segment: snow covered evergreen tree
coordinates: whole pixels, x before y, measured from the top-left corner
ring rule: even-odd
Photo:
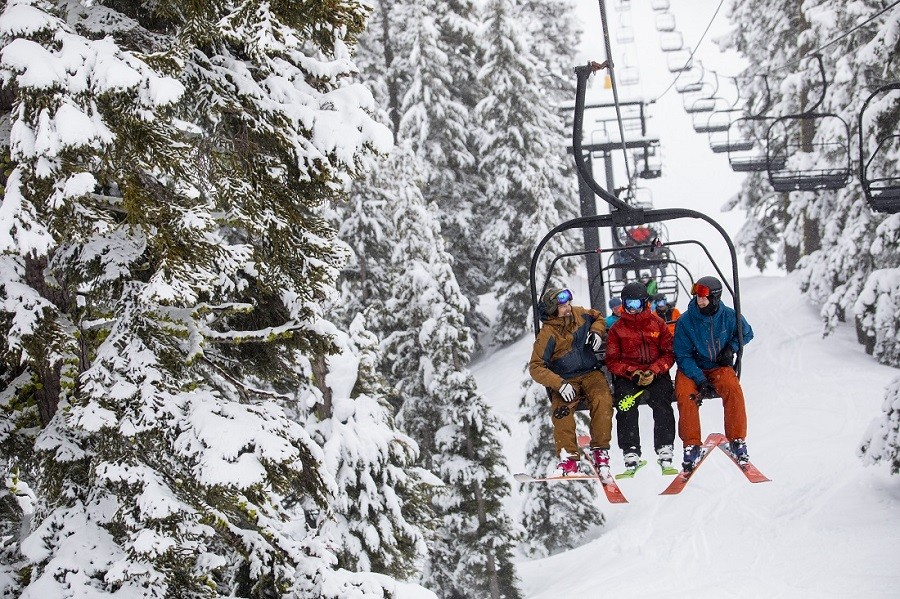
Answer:
[[[326,470],[334,473],[339,491],[331,505],[335,518],[322,518],[323,533],[335,547],[339,565],[349,570],[374,571],[405,579],[410,578],[419,571],[426,549],[422,527],[431,519],[428,501],[429,489],[424,481],[435,478],[416,468],[417,446],[413,440],[395,429],[391,406],[385,401],[390,392],[379,372],[380,354],[377,338],[365,328],[363,315],[357,314],[350,326],[349,335],[334,328],[330,331],[341,352],[327,358],[322,384],[324,417],[311,420],[314,439],[324,448]]]
[[[437,533],[431,540],[425,584],[444,597],[518,597],[512,562],[512,549],[518,534],[501,503],[509,495],[508,473],[498,436],[504,426],[490,412],[468,369],[473,343],[470,330],[463,324],[468,302],[458,287],[440,233],[437,216],[409,186],[406,194],[397,198],[394,208],[396,242],[393,255],[393,294],[387,302],[382,327],[391,333],[384,339],[383,349],[388,372],[396,382],[403,402],[399,417],[404,429],[420,444],[424,466],[438,474],[446,486],[436,490],[434,503],[438,520]]]
[[[784,259],[788,267],[796,266],[801,272],[801,288],[820,304],[827,334],[840,322],[854,321],[861,343],[882,363],[900,366],[900,216],[873,212],[866,201],[855,171],[847,186],[839,190],[782,194],[759,193],[768,187],[756,177],[744,183],[741,204],[756,216],[741,232],[741,245],[756,257],[758,265],[765,262],[777,232],[784,240],[787,253],[792,247],[795,255]],[[807,0],[803,3],[751,1],[733,4],[731,17],[736,26],[726,44],[749,56],[753,65],[766,64],[779,81],[773,85],[773,114],[796,114],[824,92],[820,113],[834,113],[850,125],[850,147],[855,154],[859,111],[870,93],[888,81],[900,81],[900,64],[897,60],[899,8],[872,0],[861,0],[849,6],[839,0]],[[884,176],[897,177],[900,142],[897,138],[900,92],[883,96],[868,110],[861,134],[869,156],[884,142],[872,166]],[[809,121],[808,151],[792,158],[804,168],[844,168],[846,156],[832,149],[847,143],[846,134],[833,118]],[[822,91],[817,63],[810,52],[820,48],[828,87]],[[759,80],[755,79],[750,88],[761,94]]]
[[[605,515],[599,510],[595,486],[575,484],[535,485],[527,485],[523,490],[523,525],[526,531],[526,540],[522,547],[528,555],[535,558],[545,557],[575,547],[582,539],[575,531],[588,531],[591,527],[602,526],[605,522]],[[530,433],[528,437],[526,467],[527,472],[546,473],[560,460],[555,451],[550,420],[550,402],[545,387],[533,381],[526,373],[522,385],[524,393],[520,406],[522,413],[521,420],[528,425]],[[576,417],[576,422],[584,425],[583,419]],[[559,534],[564,529],[567,534]]]
[[[3,547],[3,560],[16,560],[0,577],[6,592],[24,597],[129,595],[150,597],[183,596],[380,597],[393,590],[390,579],[341,570],[325,535],[305,524],[314,513],[287,509],[285,499],[299,497],[318,509],[340,491],[318,444],[278,406],[289,390],[299,397],[315,397],[312,364],[338,349],[318,313],[346,254],[319,213],[324,202],[338,198],[368,149],[389,147],[389,133],[370,119],[371,97],[363,87],[346,83],[353,68],[347,47],[363,27],[367,10],[356,2],[337,2],[320,11],[302,10],[297,3],[188,4],[178,3],[80,3],[20,0],[6,3],[0,21],[3,50],[0,65],[11,168],[0,209],[0,310],[3,314],[4,384],[0,438],[4,450],[20,449],[7,463],[9,481],[18,472],[30,475],[37,502],[31,527],[16,545]],[[405,546],[419,543],[392,503],[392,523],[379,529],[380,565],[357,552],[356,565],[403,573],[411,566]],[[411,455],[395,449],[387,453],[381,483],[406,485],[394,469]],[[378,420],[377,401],[343,406],[341,425],[365,416]],[[36,419],[42,427],[31,445],[29,439]]]
[[[883,462],[887,462],[892,474],[900,474],[900,377],[897,377],[888,387],[883,406],[883,414],[873,421],[860,446],[860,455],[865,463],[872,464]]]
[[[483,50],[485,62],[477,78],[487,94],[477,105],[479,160],[480,171],[489,179],[486,195],[490,203],[484,207],[482,240],[493,245],[495,265],[492,289],[500,302],[495,331],[496,342],[507,343],[519,337],[528,330],[531,305],[528,285],[531,254],[535,243],[553,227],[573,216],[576,194],[574,180],[567,171],[565,150],[567,142],[561,117],[547,104],[551,95],[542,83],[537,61],[529,50],[532,43],[516,18],[519,8],[518,0],[492,0],[485,6],[486,18],[479,32],[479,42]],[[558,237],[546,251],[553,252],[561,250],[562,243]]]

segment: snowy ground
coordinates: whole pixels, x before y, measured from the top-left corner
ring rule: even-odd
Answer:
[[[846,325],[825,340],[816,309],[808,304],[791,277],[758,277],[742,280],[742,311],[755,330],[755,339],[745,350],[742,380],[747,401],[749,427],[748,442],[752,460],[773,482],[750,484],[722,452],[712,454],[681,496],[658,496],[671,478],[661,476],[652,461],[652,415],[641,406],[642,439],[651,462],[634,480],[619,481],[630,504],[610,506],[598,491],[608,525],[586,535],[583,530],[561,531],[585,539],[576,549],[541,560],[520,559],[517,567],[528,599],[560,599],[564,597],[663,598],[898,598],[900,590],[900,476],[889,476],[886,466],[864,467],[855,452],[870,422],[879,414],[886,385],[899,371],[876,363],[856,342],[853,328]],[[506,445],[511,472],[523,471],[526,428],[518,422],[520,384],[530,352],[531,338],[527,338],[482,359],[473,368],[481,391],[512,431]],[[701,410],[704,434],[723,430],[721,402],[707,401]],[[614,445],[613,470],[621,469],[622,457]],[[519,495],[509,502],[518,520]]]

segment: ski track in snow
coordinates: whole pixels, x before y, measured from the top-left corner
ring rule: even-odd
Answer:
[[[845,324],[824,340],[818,312],[799,291],[795,277],[753,277],[742,281],[742,311],[754,329],[755,339],[745,348],[742,378],[748,409],[748,443],[753,463],[773,481],[751,485],[723,452],[716,448],[680,496],[658,496],[672,478],[660,475],[652,448],[652,413],[644,406],[640,407],[643,456],[649,463],[634,479],[617,481],[630,504],[609,506],[598,485],[595,496],[607,518],[607,525],[594,531],[563,531],[583,538],[583,544],[569,551],[540,560],[518,559],[518,572],[528,599],[559,599],[563,597],[667,598],[897,598],[900,594],[900,476],[890,477],[886,464],[865,468],[855,453],[870,421],[880,415],[885,387],[899,371],[876,363],[856,342],[853,324]],[[521,389],[532,340],[529,336],[477,362],[472,368],[481,391],[512,431],[505,445],[511,473],[524,470],[526,429],[518,420]],[[703,435],[723,430],[721,402],[707,401],[701,411]],[[514,492],[507,505],[517,520],[521,508],[520,485],[512,481]],[[611,454],[615,472],[623,467],[621,452],[614,444]],[[573,286],[577,302],[587,294]],[[680,457],[681,443],[676,438],[676,457]]]

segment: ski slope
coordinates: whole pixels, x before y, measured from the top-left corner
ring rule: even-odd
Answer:
[[[845,325],[826,339],[815,307],[800,293],[793,277],[759,277],[742,280],[742,311],[754,329],[755,339],[745,348],[742,381],[747,399],[748,441],[752,462],[773,481],[752,485],[720,450],[711,454],[680,496],[658,496],[672,478],[662,476],[652,460],[652,413],[641,405],[641,432],[645,458],[652,462],[633,479],[617,481],[630,503],[610,506],[597,488],[597,496],[608,523],[592,531],[572,530],[559,533],[583,538],[583,544],[567,552],[534,561],[521,556],[517,563],[524,595],[529,598],[900,598],[900,476],[890,476],[886,465],[865,468],[855,453],[869,424],[880,413],[886,386],[900,371],[878,364],[856,343],[853,327]],[[518,420],[521,383],[531,348],[530,336],[482,359],[472,367],[481,391],[512,431],[506,442],[511,481],[516,494],[508,505],[519,521],[521,484],[512,481],[512,473],[524,470],[526,428]],[[705,401],[701,411],[703,434],[723,430],[721,401]],[[622,455],[613,442],[613,471],[621,471]],[[587,295],[573,282],[576,305]],[[681,457],[680,441],[676,439],[676,456]]]

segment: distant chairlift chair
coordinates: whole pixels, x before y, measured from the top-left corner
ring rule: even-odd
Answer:
[[[876,123],[865,121],[866,111],[873,99],[882,96],[878,103],[884,105],[884,98],[892,92],[894,103],[892,109],[895,115],[900,108],[900,82],[894,82],[876,89],[865,101],[859,114],[858,128],[859,142],[859,177],[866,199],[873,211],[892,213],[900,212],[900,168],[896,162],[890,158],[890,151],[896,153],[900,140],[900,132],[895,118],[891,129],[876,136],[872,126]],[[868,142],[864,141],[864,131],[867,137]],[[867,149],[872,151],[867,158]]]

